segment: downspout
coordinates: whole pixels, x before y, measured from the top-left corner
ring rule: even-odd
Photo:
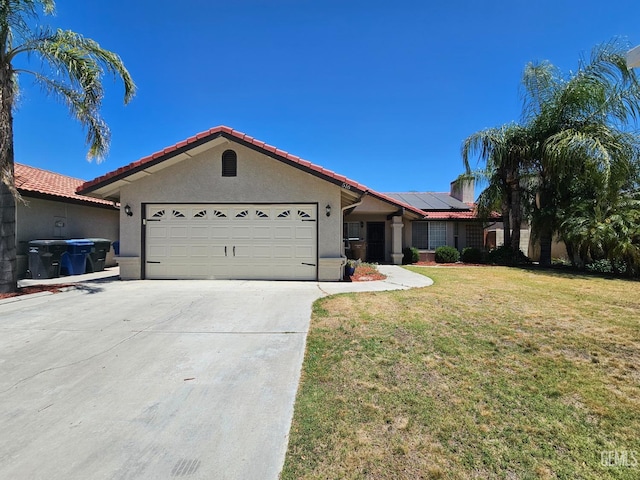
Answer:
[[[364,200],[364,198],[368,193],[366,190],[360,197],[357,202],[348,206],[341,208],[341,213],[342,223],[344,223],[344,213],[346,210],[354,208],[362,204]],[[347,261],[347,256],[342,253],[344,249],[344,239],[342,240],[341,255],[341,266],[345,266]]]

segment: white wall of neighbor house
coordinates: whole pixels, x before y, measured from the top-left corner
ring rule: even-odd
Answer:
[[[113,242],[119,239],[119,210],[50,200],[23,196],[26,203],[18,202],[16,211],[17,219],[16,233],[18,256],[18,276],[24,276],[28,267],[28,241],[42,239],[99,238],[104,238]],[[106,267],[115,265],[113,249],[107,255]]]
[[[342,275],[341,257],[342,241],[341,187],[330,183],[254,150],[233,142],[226,142],[136,181],[122,188],[120,200],[122,205],[129,205],[134,212],[131,217],[121,212],[121,239],[119,260],[122,278],[139,278],[141,274],[140,260],[142,253],[142,203],[318,203],[318,255],[319,259],[318,274],[320,280],[339,280]],[[230,149],[237,153],[237,177],[221,177],[221,157],[223,152]],[[327,217],[325,211],[327,205],[331,205],[331,215]]]

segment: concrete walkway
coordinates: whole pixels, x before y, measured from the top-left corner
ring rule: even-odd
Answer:
[[[402,289],[430,285],[430,279],[398,267],[381,266],[387,281],[354,283],[210,281],[118,281],[84,276],[59,279],[64,283],[81,280],[77,288],[60,294],[22,296],[0,302],[0,441],[0,478],[23,479],[162,479],[166,478],[213,479],[276,479],[283,464],[309,324],[312,301],[324,295],[343,292]]]

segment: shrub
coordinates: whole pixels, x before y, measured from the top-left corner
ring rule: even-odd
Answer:
[[[531,263],[530,259],[520,250],[515,250],[508,246],[503,245],[492,250],[487,255],[487,262],[492,264],[508,266],[511,266]]]
[[[621,261],[616,259],[612,261],[609,259],[599,259],[585,265],[585,270],[593,273],[616,274],[627,274],[627,266]]]
[[[467,263],[482,263],[483,259],[483,253],[480,249],[473,247],[467,247],[462,250],[461,258],[462,262]]]
[[[454,263],[460,260],[460,254],[456,248],[449,246],[442,246],[435,249],[435,261],[438,263]]]
[[[417,248],[413,247],[407,247],[403,249],[403,254],[404,254],[402,263],[406,265],[409,264],[417,263],[419,260],[419,252]]]

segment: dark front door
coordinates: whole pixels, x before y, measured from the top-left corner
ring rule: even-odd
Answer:
[[[380,263],[385,261],[385,222],[368,222],[366,231],[367,235],[367,262]]]

